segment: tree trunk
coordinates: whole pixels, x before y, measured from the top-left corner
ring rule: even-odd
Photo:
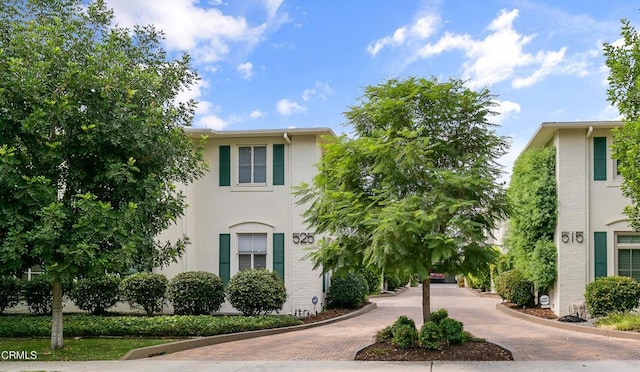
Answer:
[[[51,350],[56,350],[63,349],[63,328],[62,305],[62,283],[59,281],[54,281],[52,290],[53,294],[52,311],[52,320],[51,343]]]
[[[430,320],[430,277],[428,276],[422,281],[422,304],[423,320],[424,324]]]

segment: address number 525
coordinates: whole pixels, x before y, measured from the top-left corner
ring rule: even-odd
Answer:
[[[313,233],[306,233],[302,232],[304,233],[293,233],[293,243],[296,244],[309,244],[314,243],[315,239]]]

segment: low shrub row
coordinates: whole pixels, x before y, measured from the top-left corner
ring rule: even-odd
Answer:
[[[284,283],[276,273],[266,270],[244,270],[235,275],[230,281],[226,291],[220,278],[212,273],[200,271],[180,273],[169,282],[164,275],[153,273],[136,273],[121,279],[116,276],[106,276],[80,279],[71,285],[64,285],[65,293],[79,308],[94,314],[103,314],[119,301],[128,302],[132,308],[141,308],[149,315],[162,311],[163,306],[167,300],[173,305],[175,314],[182,315],[196,315],[211,314],[219,310],[226,296],[231,304],[245,315],[268,314],[281,309],[287,297]],[[52,285],[49,279],[42,274],[26,282],[10,277],[0,277],[0,313],[24,299],[30,312],[37,314],[51,314]]]
[[[533,302],[534,297],[532,293],[533,285],[530,281],[526,280],[524,276],[517,270],[513,269],[504,272],[498,275],[495,279],[495,288],[498,295],[504,299],[519,306],[530,306]]]
[[[398,348],[405,349],[415,347],[421,347],[427,349],[436,350],[448,345],[455,345],[464,343],[468,339],[468,334],[464,331],[462,323],[454,319],[448,317],[448,313],[445,308],[432,313],[431,320],[423,324],[419,332],[416,328],[415,322],[411,319],[405,316],[401,316],[391,325],[379,331],[376,337],[376,341],[381,342],[388,341]]]
[[[209,336],[247,331],[299,325],[301,321],[291,316],[262,315],[253,317],[237,316],[192,315],[154,316],[98,316],[75,314],[65,315],[64,322],[64,337],[129,336],[133,335],[143,337],[176,337]],[[2,315],[0,319],[0,337],[50,337],[51,331],[51,317],[37,317],[26,315]]]

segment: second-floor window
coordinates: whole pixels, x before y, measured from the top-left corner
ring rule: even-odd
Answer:
[[[261,145],[257,146],[238,146],[238,182],[241,184],[263,184],[267,182],[267,162],[266,145]]]

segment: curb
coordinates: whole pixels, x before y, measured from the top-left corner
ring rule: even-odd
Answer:
[[[189,339],[165,344],[133,349],[128,352],[118,360],[129,360],[146,358],[161,355],[177,352],[200,347],[241,340],[284,333],[316,327],[352,318],[369,312],[377,308],[377,303],[370,303],[362,308],[342,316],[317,322],[287,327],[250,331],[212,336]]]
[[[572,331],[596,335],[619,338],[640,340],[640,332],[630,332],[604,329],[587,327],[564,322],[560,322],[556,320],[549,320],[526,314],[509,308],[500,303],[495,306],[497,310],[514,317],[538,324],[557,328]]]

